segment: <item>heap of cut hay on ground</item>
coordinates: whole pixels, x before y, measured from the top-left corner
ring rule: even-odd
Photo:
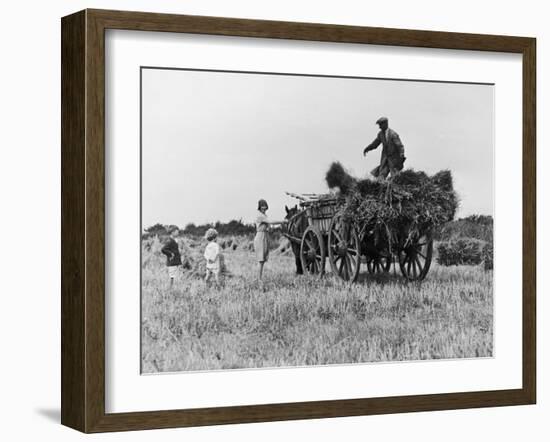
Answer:
[[[425,172],[408,169],[403,171],[391,180],[358,179],[350,175],[339,162],[333,162],[326,174],[326,181],[329,189],[338,189],[343,201],[340,210],[345,219],[353,221],[362,228],[384,234],[390,242],[399,241],[403,236],[425,231],[452,220],[455,215],[459,202],[453,187],[453,180],[450,170],[443,170],[430,177]]]

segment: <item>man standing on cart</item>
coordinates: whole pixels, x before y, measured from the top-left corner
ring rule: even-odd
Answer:
[[[381,157],[379,166],[372,170],[371,174],[376,177],[387,178],[390,173],[392,178],[402,170],[405,162],[404,147],[398,134],[393,130],[389,128],[387,117],[381,117],[375,122],[381,128],[375,140],[364,149],[363,154],[365,156],[367,152],[375,149],[381,144],[383,145]]]

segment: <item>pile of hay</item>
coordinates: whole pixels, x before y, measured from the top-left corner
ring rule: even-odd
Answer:
[[[367,179],[359,180],[350,175],[339,162],[334,162],[326,173],[326,182],[330,189],[338,188],[343,201],[340,211],[346,219],[352,220],[365,229],[382,233],[387,237],[390,243],[404,239],[403,235],[409,235],[435,227],[452,220],[458,207],[458,198],[453,188],[453,179],[450,171],[446,170],[441,171],[431,177],[423,172],[417,172],[411,169],[405,170],[391,180],[375,180]]]
[[[180,241],[181,260],[182,258],[183,276],[194,279],[201,279],[205,277],[206,273],[206,261],[203,255],[207,243],[204,239],[196,240],[185,238]],[[224,254],[222,252],[220,259],[221,273],[225,276],[231,276],[231,273],[228,268],[226,263]],[[221,243],[220,245],[223,249],[228,248],[227,241],[224,248]],[[224,240],[220,240],[220,243],[225,242]],[[234,241],[231,241],[231,245],[233,245]]]
[[[349,174],[339,162],[333,162],[330,167],[326,174],[325,179],[329,189],[333,189],[338,188],[342,194],[347,194],[353,190],[357,184],[357,180]]]
[[[274,251],[275,253],[287,255],[291,253],[292,251],[291,243],[290,242],[287,238],[283,237],[280,240],[279,244],[275,250]]]

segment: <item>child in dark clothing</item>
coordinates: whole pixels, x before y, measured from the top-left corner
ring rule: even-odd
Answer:
[[[168,273],[170,280],[170,288],[172,288],[174,280],[176,276],[181,269],[182,262],[178,244],[176,241],[177,236],[179,235],[179,231],[177,227],[172,227],[169,231],[170,237],[160,251],[167,257],[167,261]]]

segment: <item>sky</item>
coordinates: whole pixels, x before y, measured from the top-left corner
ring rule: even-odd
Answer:
[[[473,214],[493,215],[494,87],[490,85],[389,80],[155,69],[142,69],[142,224],[144,228],[156,223],[184,225],[240,219],[247,223],[254,219],[259,198],[267,199],[270,207],[268,214],[272,220],[283,220],[286,206],[298,202],[284,193],[328,193],[324,175],[333,161],[339,161],[358,178],[366,177],[380,161],[381,147],[363,157],[363,148],[375,138],[379,129],[375,122],[381,115],[388,118],[390,127],[398,133],[405,147],[406,167],[432,174],[443,169],[451,169],[461,204],[457,217]]]

